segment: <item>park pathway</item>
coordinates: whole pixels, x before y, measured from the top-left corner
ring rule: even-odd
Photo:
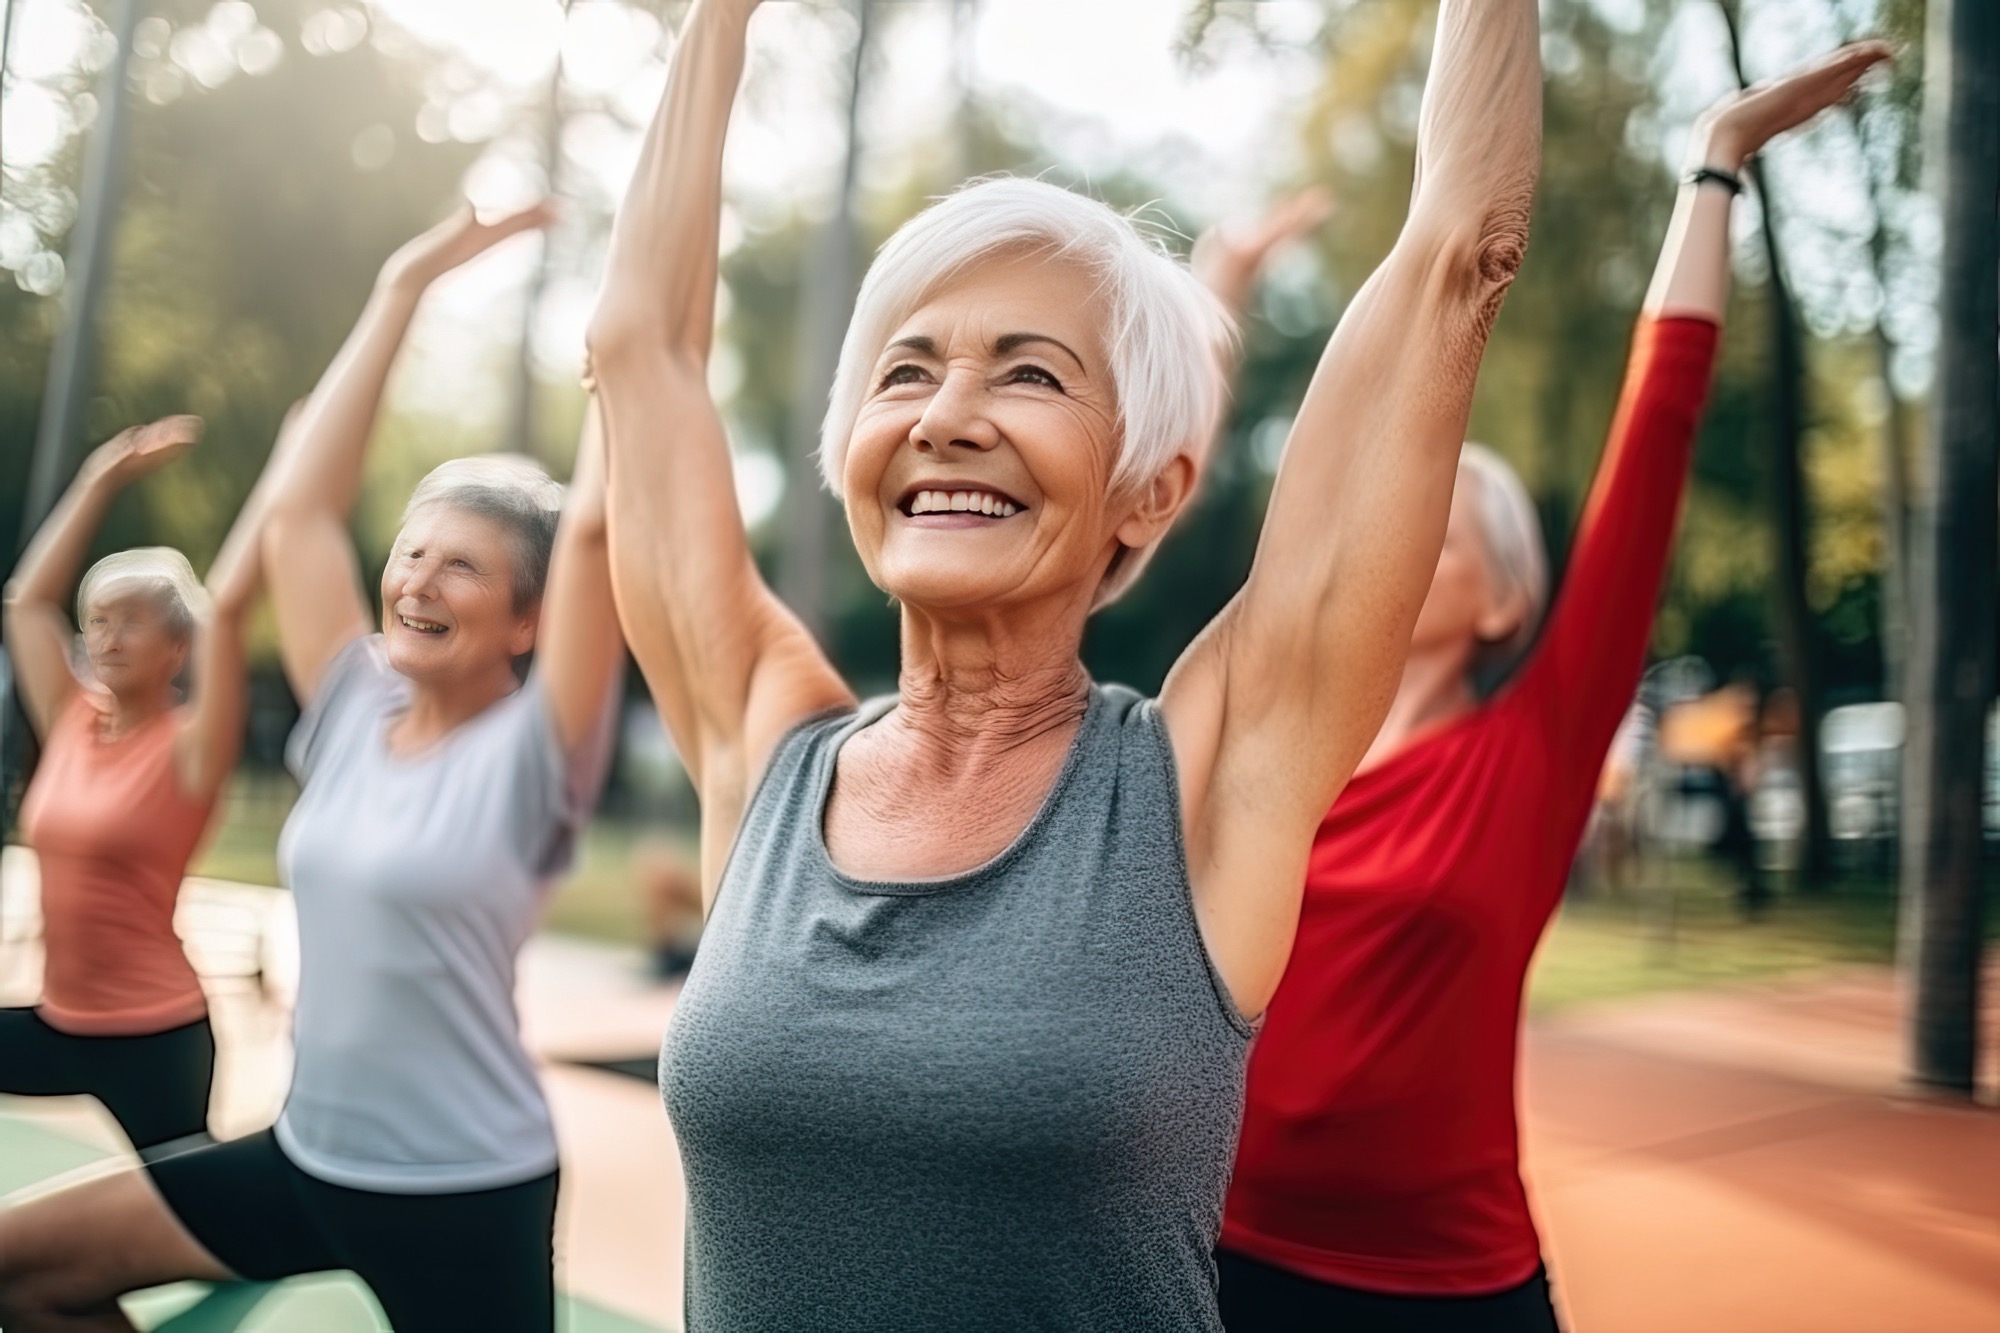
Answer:
[[[1987,1333],[2000,1329],[2000,1110],[1994,1107],[2000,1016],[2000,967],[1989,968],[1985,1105],[1969,1106],[1916,1096],[1900,1085],[1896,993],[1890,973],[1874,968],[1749,989],[1648,997],[1531,1024],[1526,1045],[1523,1128],[1529,1180],[1570,1326],[1580,1333]]]
[[[2000,1330],[2000,1111],[1993,1107],[1998,1059],[1988,1059],[1986,1106],[1951,1104],[1912,1095],[1898,1084],[1895,990],[1886,972],[1859,970],[1758,987],[1625,1001],[1530,1024],[1525,1043],[1523,1134],[1531,1184],[1560,1298],[1573,1333],[1984,1333]],[[636,951],[544,936],[524,956],[520,994],[527,1040],[540,1058],[565,1151],[560,1248],[564,1286],[575,1302],[568,1333],[625,1333],[678,1326],[681,1281],[683,1188],[671,1134],[646,1071],[677,992],[644,981]],[[190,894],[190,921],[216,977],[216,1021],[226,1049],[214,1122],[225,1136],[269,1122],[289,1074],[284,1007],[295,957],[282,895],[207,881]],[[200,1299],[199,1288],[168,1289],[141,1302],[142,1319],[170,1333],[347,1333],[372,1327],[367,1302],[350,1283],[321,1281]],[[0,1099],[0,1193],[76,1167],[120,1161],[116,1135],[91,1104]],[[14,945],[0,933],[0,1004],[32,996],[36,967],[22,962],[19,851],[8,849]],[[1989,1035],[2000,1035],[2000,967],[1991,978]]]

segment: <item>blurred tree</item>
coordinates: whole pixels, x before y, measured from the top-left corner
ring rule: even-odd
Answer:
[[[1845,109],[1867,187],[1868,216],[1867,255],[1878,293],[1871,334],[1885,409],[1879,434],[1880,519],[1882,531],[1881,642],[1886,695],[1894,700],[1904,698],[1904,662],[1908,640],[1908,514],[1910,502],[1910,460],[1917,414],[1899,383],[1899,340],[1895,332],[1892,295],[1901,285],[1910,250],[1906,221],[1919,188],[1920,138],[1918,127],[1923,72],[1922,43],[1924,0],[1884,0],[1868,28],[1899,43],[1900,52],[1887,86],[1867,94]],[[1856,25],[1848,36],[1865,35]]]
[[[1917,502],[1905,770],[1900,953],[1912,987],[1908,1065],[1916,1081],[1969,1096],[1978,1085],[1980,1000],[1986,884],[1984,834],[1988,729],[1995,684],[1996,488],[2000,486],[2000,128],[2000,7],[1987,0],[1935,0],[1930,19],[1929,169],[1944,222],[1938,371],[1923,485]]]
[[[1764,253],[1771,356],[1769,385],[1775,576],[1771,583],[1773,615],[1785,678],[1798,700],[1802,742],[1794,749],[1803,808],[1802,883],[1810,890],[1824,887],[1831,865],[1831,844],[1817,738],[1826,708],[1820,680],[1822,649],[1807,595],[1809,528],[1805,475],[1801,457],[1806,425],[1806,353],[1798,308],[1792,294],[1779,234],[1775,202],[1762,164],[1753,161],[1744,168],[1762,210],[1761,240]],[[1738,86],[1748,86],[1737,0],[1716,0],[1727,31],[1729,55]]]
[[[148,541],[177,545],[203,566],[254,478],[285,406],[311,387],[365,298],[382,256],[445,209],[474,150],[463,144],[427,144],[405,130],[421,105],[409,60],[360,41],[314,56],[299,43],[300,28],[324,8],[310,0],[266,0],[257,13],[280,44],[275,62],[258,47],[260,76],[244,72],[240,50],[194,56],[195,73],[175,58],[177,36],[193,30],[212,43],[206,3],[158,3],[138,38],[132,77],[137,95],[121,213],[102,320],[103,348],[86,415],[91,439],[125,424],[175,411],[197,412],[210,422],[203,446],[187,462],[152,479],[116,508],[98,543],[106,550]],[[0,291],[0,429],[16,440],[31,433],[53,302],[18,288]],[[10,449],[0,473],[0,540],[18,548],[23,455]]]

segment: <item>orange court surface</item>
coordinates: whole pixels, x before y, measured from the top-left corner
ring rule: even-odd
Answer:
[[[2000,1111],[1993,1103],[2000,968],[1990,970],[1986,1101],[1976,1106],[1923,1097],[1901,1084],[1896,989],[1887,971],[1860,968],[1768,985],[1607,1003],[1530,1023],[1525,1044],[1523,1128],[1528,1172],[1559,1300],[1572,1333],[1992,1333],[2000,1328]],[[683,1191],[669,1126],[650,1082],[603,1066],[642,1071],[672,1010],[676,990],[642,980],[639,952],[549,936],[534,941],[523,960],[521,998],[529,1043],[541,1058],[565,1151],[559,1255],[573,1333],[679,1327]],[[216,1024],[223,1047],[213,1124],[225,1137],[259,1127],[274,1115],[288,1075],[286,903],[273,891],[195,880],[184,908],[192,949],[213,979]],[[321,1282],[203,1303],[186,1289],[135,1302],[142,1324],[187,1333],[224,1329],[341,1333],[374,1326],[366,1298]],[[0,1098],[0,1193],[68,1168],[101,1169],[124,1155],[110,1122],[90,1102]],[[12,918],[0,915],[0,1004],[32,1001],[39,960],[20,926],[24,853],[7,849]]]

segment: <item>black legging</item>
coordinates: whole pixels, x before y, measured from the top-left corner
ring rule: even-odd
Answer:
[[[142,1151],[205,1132],[215,1053],[212,1031],[207,1018],[159,1033],[136,1036],[83,1036],[64,1033],[48,1025],[32,1008],[0,1008],[0,1093],[35,1096],[92,1094],[109,1110],[135,1148]]]
[[[1466,1297],[1424,1297],[1383,1295],[1320,1282],[1219,1249],[1220,1310],[1227,1333],[1300,1333],[1305,1330],[1338,1330],[1342,1333],[1560,1333],[1545,1271],[1539,1269],[1526,1283],[1496,1294]]]

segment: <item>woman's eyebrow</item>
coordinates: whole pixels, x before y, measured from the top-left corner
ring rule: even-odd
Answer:
[[[1004,335],[995,342],[995,354],[1004,356],[1030,343],[1045,343],[1057,348],[1067,355],[1081,369],[1085,368],[1082,359],[1070,348],[1059,340],[1047,335],[1030,332],[1018,332]]]
[[[936,342],[929,337],[922,335],[911,335],[891,341],[884,351],[907,350],[930,356],[936,356]]]

